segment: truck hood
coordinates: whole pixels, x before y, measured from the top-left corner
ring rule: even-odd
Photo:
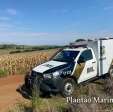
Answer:
[[[42,64],[34,68],[33,71],[35,71],[39,73],[43,73],[47,71],[60,66],[68,64],[65,62],[53,61],[49,61],[47,62]]]

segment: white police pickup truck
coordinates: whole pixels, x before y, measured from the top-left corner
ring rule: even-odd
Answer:
[[[60,92],[64,97],[69,96],[73,94],[75,87],[83,82],[90,81],[105,75],[109,75],[113,76],[113,41],[112,37],[107,39],[89,40],[71,43],[70,46],[57,53],[52,59],[47,62],[40,65],[39,65],[32,70],[29,75],[26,75],[25,80],[25,87],[29,90],[32,88],[34,83],[38,89],[39,88],[40,91],[44,93]]]

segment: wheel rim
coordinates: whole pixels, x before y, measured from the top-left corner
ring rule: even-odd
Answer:
[[[71,95],[72,94],[74,89],[72,84],[70,83],[66,83],[64,88],[66,93],[66,94]]]

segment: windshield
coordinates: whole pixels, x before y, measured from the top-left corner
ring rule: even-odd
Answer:
[[[72,51],[64,50],[62,51],[56,55],[53,59],[53,60],[58,61],[70,62],[74,61],[77,56],[79,52],[80,51]]]

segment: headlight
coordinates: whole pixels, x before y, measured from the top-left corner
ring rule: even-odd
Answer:
[[[49,74],[44,74],[43,77],[46,78],[50,78],[48,79],[52,78],[52,74],[51,73]]]
[[[43,77],[46,78],[50,79],[53,78],[57,78],[60,74],[60,72],[58,71],[55,72],[47,74],[44,74]]]
[[[57,71],[53,73],[53,78],[57,78],[60,74],[60,73],[61,72]]]

